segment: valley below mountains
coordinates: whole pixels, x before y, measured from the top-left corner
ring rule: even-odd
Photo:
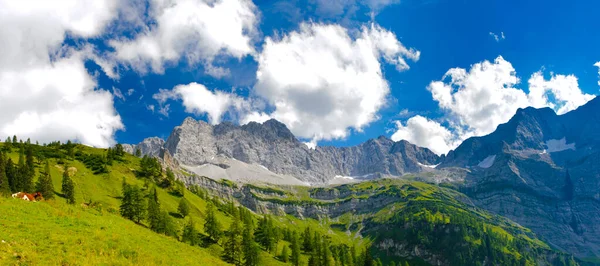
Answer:
[[[429,150],[404,141],[395,142],[384,136],[350,147],[319,146],[312,150],[295,137],[285,125],[275,120],[259,123],[253,122],[240,126],[225,122],[214,126],[188,117],[175,128],[167,139],[149,138],[136,145],[124,145],[125,150],[133,154],[137,148],[142,154],[161,158],[164,164],[185,173],[178,176],[189,185],[210,184],[203,181],[204,176],[215,182],[229,180],[242,184],[268,184],[286,186],[330,187],[337,184],[354,183],[385,178],[420,181],[449,188],[465,195],[458,198],[461,203],[496,214],[532,231],[552,248],[572,254],[581,259],[594,262],[600,255],[600,99],[596,98],[575,110],[560,116],[549,108],[537,109],[531,108],[519,109],[513,118],[486,136],[469,138],[454,150],[445,155],[439,156]],[[262,212],[291,214],[296,216],[317,218],[334,217],[340,208],[359,213],[361,208],[375,208],[394,203],[396,199],[381,199],[364,206],[355,205],[330,209],[318,204],[319,208],[291,207],[285,204],[265,203],[265,198],[247,200],[247,192],[214,188],[224,196],[238,198],[242,204],[256,211]],[[341,191],[323,196],[330,201],[343,200],[348,196]]]

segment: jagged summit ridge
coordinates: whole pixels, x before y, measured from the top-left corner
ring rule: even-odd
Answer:
[[[315,149],[310,149],[296,138],[284,124],[274,119],[261,123],[251,122],[241,126],[226,122],[214,126],[207,123],[187,117],[180,126],[175,127],[163,146],[176,159],[184,165],[196,166],[213,162],[217,156],[230,158],[250,164],[257,164],[267,168],[274,173],[293,176],[300,180],[312,183],[326,183],[336,176],[355,177],[368,177],[373,178],[385,176],[399,176],[406,173],[422,171],[422,165],[429,165],[436,164],[440,158],[428,149],[415,146],[405,141],[395,142],[386,137],[382,136],[353,147],[344,147],[320,146]],[[153,154],[158,152],[143,150],[143,154]]]

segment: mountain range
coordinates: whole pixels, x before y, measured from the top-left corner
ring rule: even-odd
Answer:
[[[447,155],[439,156],[429,150],[404,141],[395,142],[384,136],[350,147],[319,146],[311,149],[297,139],[284,124],[272,119],[263,123],[252,122],[241,126],[226,122],[214,126],[188,117],[180,126],[175,127],[166,141],[159,138],[149,138],[136,145],[124,145],[129,153],[139,148],[142,153],[153,156],[168,153],[186,170],[212,178],[248,182],[323,185],[381,178],[417,178],[436,183],[447,183],[469,196],[469,200],[479,207],[508,218],[531,229],[553,247],[581,258],[600,257],[600,126],[600,99],[596,98],[575,110],[559,116],[551,108],[520,108],[512,118],[489,135],[469,138]]]

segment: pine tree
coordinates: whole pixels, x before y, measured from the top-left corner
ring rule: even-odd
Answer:
[[[68,166],[66,165],[65,164],[64,169],[62,181],[62,192],[65,198],[69,204],[75,204],[75,188],[74,183],[70,176],[69,175]]]
[[[283,262],[287,263],[289,259],[289,255],[288,246],[286,245],[284,245],[281,252],[280,258]]]
[[[22,190],[26,192],[33,192],[34,186],[33,182],[33,178],[35,173],[35,168],[33,155],[33,151],[31,145],[27,145],[26,152],[25,160],[25,164],[22,170],[21,180],[22,182]]]
[[[210,203],[209,203],[207,207],[206,218],[204,226],[206,232],[211,240],[215,242],[218,242],[220,238],[223,233],[221,227],[221,226],[218,221],[215,214],[214,205]]]
[[[244,262],[243,266],[255,266],[259,265],[259,245],[255,242],[253,234],[251,225],[247,225],[244,229],[242,240],[242,247]]]
[[[36,186],[37,191],[40,192],[45,199],[52,199],[54,196],[54,188],[50,172],[50,168],[49,163],[46,159],[45,169],[44,172],[40,173]]]
[[[291,237],[291,247],[292,251],[291,257],[291,261],[294,266],[299,266],[300,262],[300,245],[298,237],[298,233],[295,231],[294,231]]]
[[[237,265],[241,265],[242,259],[242,248],[241,244],[242,240],[241,234],[242,234],[239,217],[234,208],[233,215],[233,220],[228,231],[226,233],[226,239],[224,247],[224,257],[227,262]]]
[[[136,158],[137,157],[141,157],[141,151],[139,147],[137,149],[136,147],[135,153]]]
[[[178,209],[179,214],[183,217],[185,217],[189,215],[190,209],[189,205],[186,199],[185,198],[181,198],[179,202]]]
[[[195,228],[194,220],[190,218],[186,224],[183,231],[182,238],[182,242],[188,243],[193,246],[197,245],[198,243],[198,233]]]
[[[160,205],[156,189],[154,187],[151,193],[148,198],[147,209],[147,220],[149,224],[151,230],[155,231],[153,232],[163,233],[164,231],[163,221],[161,221],[161,214]]]
[[[4,153],[0,153],[0,196],[7,196],[11,194],[11,191],[9,181],[6,172],[6,161]]]
[[[12,139],[13,144],[17,144],[18,142],[17,137],[15,134]]]

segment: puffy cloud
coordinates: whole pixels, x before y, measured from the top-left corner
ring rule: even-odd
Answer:
[[[254,111],[245,115],[240,122],[241,125],[246,124],[250,122],[253,122],[262,123],[271,119],[271,117],[267,114],[263,112],[260,112]]]
[[[292,32],[280,38],[266,38],[262,52],[258,58],[257,83],[254,88],[254,93],[266,100],[276,109],[269,115],[286,124],[294,134],[300,137],[314,140],[342,138],[347,137],[349,128],[360,130],[371,122],[377,119],[377,112],[385,103],[390,90],[388,83],[383,76],[380,61],[395,65],[397,70],[408,70],[407,58],[416,62],[419,58],[419,52],[405,47],[393,33],[375,25],[366,26],[353,38],[346,29],[338,25],[329,25],[310,23],[302,23],[298,31]]]
[[[419,115],[411,117],[404,126],[400,121],[396,121],[397,130],[391,137],[393,141],[405,140],[422,147],[427,147],[437,154],[442,154],[446,153],[457,145],[457,142],[454,135],[447,129],[437,122],[428,119]]]
[[[0,59],[0,135],[16,135],[22,138],[29,138],[43,142],[72,139],[89,145],[105,147],[114,143],[114,131],[124,128],[120,118],[113,106],[113,98],[110,92],[97,89],[97,81],[86,71],[83,61],[94,56],[87,54],[89,49],[76,50],[61,46],[67,33],[76,38],[90,38],[100,35],[116,14],[117,1],[91,1],[69,0],[55,2],[45,1],[7,1],[0,1],[0,50],[4,51]]]
[[[507,122],[515,113],[518,108],[529,106],[527,95],[521,90],[513,86],[519,82],[512,64],[500,56],[493,62],[486,61],[472,65],[468,72],[461,68],[452,68],[446,73],[441,81],[433,81],[427,88],[432,94],[433,99],[438,102],[440,108],[449,112],[457,124],[475,135],[484,135],[492,132],[499,124]]]
[[[185,85],[177,85],[171,90],[162,89],[152,97],[159,102],[161,106],[162,111],[163,115],[167,115],[169,107],[165,103],[168,99],[182,100],[186,112],[198,115],[207,114],[210,123],[217,124],[220,122],[223,115],[228,112],[233,116],[237,116],[241,113],[245,114],[252,108],[251,104],[246,100],[234,94],[218,91],[211,91],[201,84],[193,82]]]
[[[434,81],[429,84],[428,89],[432,94],[433,99],[438,102],[439,107],[447,113],[443,119],[449,123],[449,129],[441,130],[441,125],[419,116],[415,116],[409,119],[405,127],[401,122],[396,122],[398,126],[397,132],[392,136],[397,140],[404,139],[429,148],[438,153],[445,153],[454,148],[463,140],[469,137],[486,135],[494,131],[499,124],[505,123],[515,114],[517,109],[532,106],[537,108],[544,107],[551,107],[559,114],[563,114],[580,106],[593,99],[594,95],[584,94],[578,86],[577,79],[574,75],[558,75],[552,74],[551,80],[545,80],[541,72],[534,73],[529,80],[529,95],[514,86],[520,82],[512,65],[500,56],[492,62],[485,61],[472,65],[469,71],[462,68],[449,69],[440,81]],[[427,141],[416,137],[423,135],[434,138],[436,141]],[[430,130],[432,136],[428,136],[424,129]]]
[[[258,12],[251,0],[155,0],[151,2],[150,16],[156,23],[136,36],[133,40],[114,40],[109,43],[116,49],[115,55],[118,61],[128,64],[136,70],[142,72],[150,70],[157,73],[162,73],[166,64],[175,64],[184,56],[189,64],[203,63],[208,74],[218,77],[228,75],[228,70],[213,65],[214,60],[219,56],[231,56],[239,59],[254,52],[252,41],[253,36],[257,33]]]
[[[579,87],[577,78],[573,75],[560,75],[552,74],[550,80],[545,80],[542,72],[536,72],[529,78],[529,98],[531,106],[538,108],[547,106],[553,108],[558,115],[571,111],[584,104],[596,96],[588,94],[583,93]],[[551,101],[547,95],[551,94],[553,100]]]

